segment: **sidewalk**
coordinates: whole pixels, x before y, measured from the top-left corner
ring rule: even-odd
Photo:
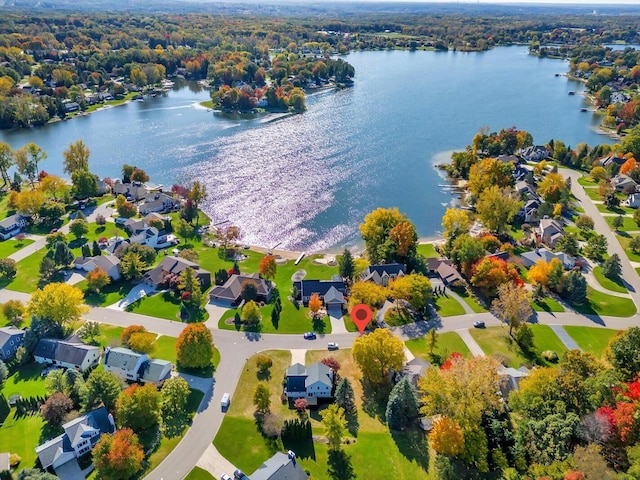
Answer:
[[[549,325],[553,331],[566,347],[570,350],[576,350],[583,351],[574,340],[569,335],[566,331],[563,326],[559,325]]]
[[[465,343],[471,352],[474,357],[479,357],[485,355],[482,349],[471,335],[468,329],[458,329],[456,331]]]

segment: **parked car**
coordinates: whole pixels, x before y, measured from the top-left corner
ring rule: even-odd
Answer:
[[[486,326],[484,321],[475,321],[473,324],[474,327],[477,328],[485,328],[485,326]]]
[[[222,474],[220,478],[220,480],[232,480],[232,479],[229,475],[225,474]]]
[[[58,232],[58,229],[56,228],[54,228],[50,230],[49,234],[53,234]]]
[[[230,393],[224,393],[222,398],[221,401],[221,408],[222,412],[226,412],[230,404]]]
[[[329,342],[327,345],[328,350],[335,350],[339,349],[339,347],[338,343],[334,342]]]
[[[306,339],[311,340],[315,340],[317,337],[315,332],[307,332],[302,336]]]
[[[247,478],[243,472],[239,469],[236,469],[234,472],[234,478],[237,480],[243,480],[246,478]]]

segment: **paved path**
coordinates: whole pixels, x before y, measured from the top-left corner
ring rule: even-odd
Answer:
[[[485,355],[482,349],[471,335],[468,328],[463,329],[456,330],[456,331],[465,343],[471,352],[474,357],[480,357]]]
[[[158,292],[153,286],[143,283],[133,287],[125,297],[119,301],[113,304],[106,307],[106,308],[116,310],[124,311],[129,305],[142,298],[146,296],[150,296]]]
[[[450,297],[456,300],[462,307],[466,315],[467,314],[472,315],[475,313],[471,307],[464,300],[461,296],[451,290],[445,287],[443,282],[439,279],[431,279],[433,289],[438,286],[440,290],[444,289],[446,296]]]
[[[570,350],[578,350],[582,351],[582,350],[569,334],[566,331],[563,326],[559,325],[550,325],[550,327],[566,347]]]
[[[298,363],[305,365],[306,363],[305,358],[306,360],[306,354],[307,350],[305,349],[291,349],[291,365]]]
[[[408,362],[414,359],[415,357],[411,351],[406,347],[404,349],[404,354],[406,362]]]
[[[342,311],[334,308],[332,308],[327,311],[330,320],[332,333],[336,334],[341,333],[346,333],[348,332],[345,325],[344,319],[342,315]]]
[[[220,454],[213,444],[209,444],[204,453],[197,462],[197,466],[209,472],[216,478],[221,478],[223,474],[232,475],[236,467]]]
[[[631,297],[638,309],[640,306],[640,279],[615,235],[593,202],[586,193],[584,188],[579,184],[578,180],[582,175],[582,173],[572,170],[564,168],[560,168],[558,172],[566,178],[571,178],[571,191],[580,202],[586,214],[590,216],[594,222],[594,230],[604,235],[608,242],[608,249],[609,256],[616,252],[621,259],[622,273],[621,277],[628,289]]]

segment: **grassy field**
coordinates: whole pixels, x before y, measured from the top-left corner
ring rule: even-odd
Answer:
[[[451,296],[439,296],[433,295],[433,304],[436,310],[440,316],[445,317],[449,316],[462,315],[465,313],[464,309],[460,303],[456,299]]]
[[[124,329],[123,327],[115,326],[104,324],[100,324],[100,337],[97,338],[96,341],[102,348],[120,346],[121,344],[121,335]]]
[[[27,246],[35,242],[30,239],[25,239],[20,241],[13,239],[8,239],[10,240],[0,241],[0,258],[5,258]]]
[[[632,231],[637,231],[640,227],[634,222],[633,218],[624,216],[623,219],[623,224],[617,231],[625,232]],[[606,216],[605,219],[607,223],[608,223],[612,230],[615,230],[613,226],[613,221],[616,216]]]
[[[16,276],[7,284],[0,284],[0,287],[6,287],[8,289],[26,293],[31,293],[37,289],[40,281],[39,267],[42,260],[47,252],[44,248],[16,263],[17,272]]]
[[[578,179],[578,183],[584,187],[595,187],[598,185],[597,184],[591,176],[583,176]]]
[[[523,365],[531,365],[536,364],[551,365],[540,357],[541,352],[547,350],[554,350],[560,358],[566,349],[550,327],[543,325],[530,325],[534,335],[534,349],[530,352],[523,352],[517,343],[509,336],[507,327],[492,327],[484,329],[473,329],[469,331],[487,356],[497,355],[501,356],[505,359],[508,366],[517,368]]]
[[[537,302],[532,301],[531,304],[532,308],[536,311],[543,312],[564,312],[565,310],[563,306],[558,302],[550,297],[545,297]]]
[[[153,351],[153,356],[157,358],[169,361],[174,364],[176,363],[176,352],[175,348],[177,339],[173,337],[163,336],[159,336],[155,342],[156,348],[154,352]]]
[[[124,298],[135,284],[133,282],[122,279],[107,285],[101,289],[100,293],[91,292],[86,290],[88,286],[86,279],[75,285],[85,293],[85,303],[92,306],[99,306],[103,307],[115,304]]]
[[[210,473],[203,469],[199,467],[194,467],[194,469],[186,476],[184,480],[216,480]],[[207,102],[201,102],[204,103],[209,103]]]
[[[424,433],[410,431],[400,434],[390,433],[384,423],[384,409],[378,405],[370,392],[363,392],[359,372],[352,360],[349,349],[331,353],[341,364],[340,374],[351,380],[358,408],[357,435],[348,445],[343,445],[344,458],[357,477],[374,480],[391,478],[404,479],[427,478],[428,454]],[[220,452],[238,467],[247,473],[252,472],[275,452],[291,448],[296,452],[302,468],[309,471],[313,479],[343,478],[329,475],[327,468],[331,461],[326,444],[319,442],[305,442],[283,443],[280,439],[272,441],[261,436],[254,422],[250,395],[257,381],[254,359],[250,359],[238,385],[243,393],[236,392],[214,443]],[[272,378],[268,380],[272,393],[272,412],[283,418],[295,418],[295,413],[280,403],[281,377],[290,359],[287,352],[264,352],[273,358],[274,364],[271,370]],[[319,421],[320,417],[315,410],[310,415],[314,435],[323,435],[323,428]],[[329,355],[326,351],[308,351],[306,361],[308,365]],[[275,357],[284,353],[285,357]],[[244,442],[236,442],[239,437]]]
[[[17,453],[22,459],[17,469],[30,468],[35,467],[37,456],[35,452],[35,448],[50,437],[44,435],[46,423],[42,417],[38,414],[27,415],[16,418],[16,409],[12,408],[9,415],[0,427],[0,450],[4,452]]]
[[[126,311],[139,314],[170,320],[180,321],[178,316],[180,308],[180,300],[171,292],[163,292],[149,296],[145,296],[139,299],[127,306]]]
[[[456,332],[437,333],[437,343],[433,353],[444,359],[454,352],[459,352],[464,358],[471,358],[472,355],[465,343]],[[430,361],[431,357],[425,336],[420,338],[414,339],[404,342],[414,356]]]
[[[618,297],[606,294],[588,287],[587,300],[583,305],[574,306],[576,311],[583,314],[602,315],[620,317],[630,317],[636,313],[636,306],[630,298]]]
[[[44,379],[40,376],[43,366],[34,362],[25,365],[9,376],[2,390],[7,399],[12,396],[18,394],[25,398],[36,396],[46,396]]]
[[[615,335],[617,331],[613,329],[600,328],[596,327],[570,326],[565,326],[564,329],[575,342],[585,351],[590,352],[598,357],[602,357],[605,349],[611,338]]]
[[[438,257],[440,256],[436,251],[433,244],[431,243],[422,243],[417,246],[417,253],[425,257],[426,258],[434,257]]]
[[[599,193],[598,188],[586,188],[585,191],[586,195],[592,200],[601,201],[602,199],[601,195]]]
[[[630,208],[621,206],[610,209],[604,204],[596,204],[596,208],[602,213],[614,213],[619,215],[622,214],[633,214],[635,210],[635,209]]]
[[[593,274],[602,287],[608,290],[621,293],[628,293],[628,291],[619,278],[615,280],[610,279],[604,276],[601,266],[596,266],[593,270]]]
[[[474,297],[470,296],[466,290],[458,290],[454,291],[467,303],[475,313],[480,313],[487,312],[488,309],[479,304],[477,300]]]
[[[631,236],[617,235],[617,239],[625,251],[628,257],[631,261],[640,262],[640,254],[634,253],[629,246],[631,240]]]

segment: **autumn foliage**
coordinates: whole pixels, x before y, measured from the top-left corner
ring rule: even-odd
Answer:
[[[637,167],[637,161],[632,157],[628,159],[627,159],[624,164],[620,167],[620,173],[623,174],[627,175]]]
[[[259,270],[262,276],[267,279],[271,279],[275,277],[277,268],[276,260],[273,255],[267,255],[261,259],[259,266]]]
[[[492,257],[484,257],[475,264],[472,269],[472,274],[471,283],[476,287],[482,289],[485,294],[490,295],[495,295],[498,286],[509,281],[513,282],[517,285],[523,285],[524,283],[514,265],[510,264],[501,259]]]
[[[123,480],[133,478],[138,471],[142,468],[142,462],[144,458],[144,452],[138,438],[131,429],[125,428],[115,432],[114,434],[106,434],[101,436],[93,451],[93,457],[95,466],[99,473],[101,478],[113,480]]]
[[[309,300],[309,307],[314,316],[316,315],[322,306],[322,301],[318,293],[313,293],[315,294],[312,294]]]
[[[446,455],[457,456],[464,450],[464,434],[459,424],[456,420],[446,417],[442,417],[434,422],[432,430],[429,435],[430,444],[437,453]]]

